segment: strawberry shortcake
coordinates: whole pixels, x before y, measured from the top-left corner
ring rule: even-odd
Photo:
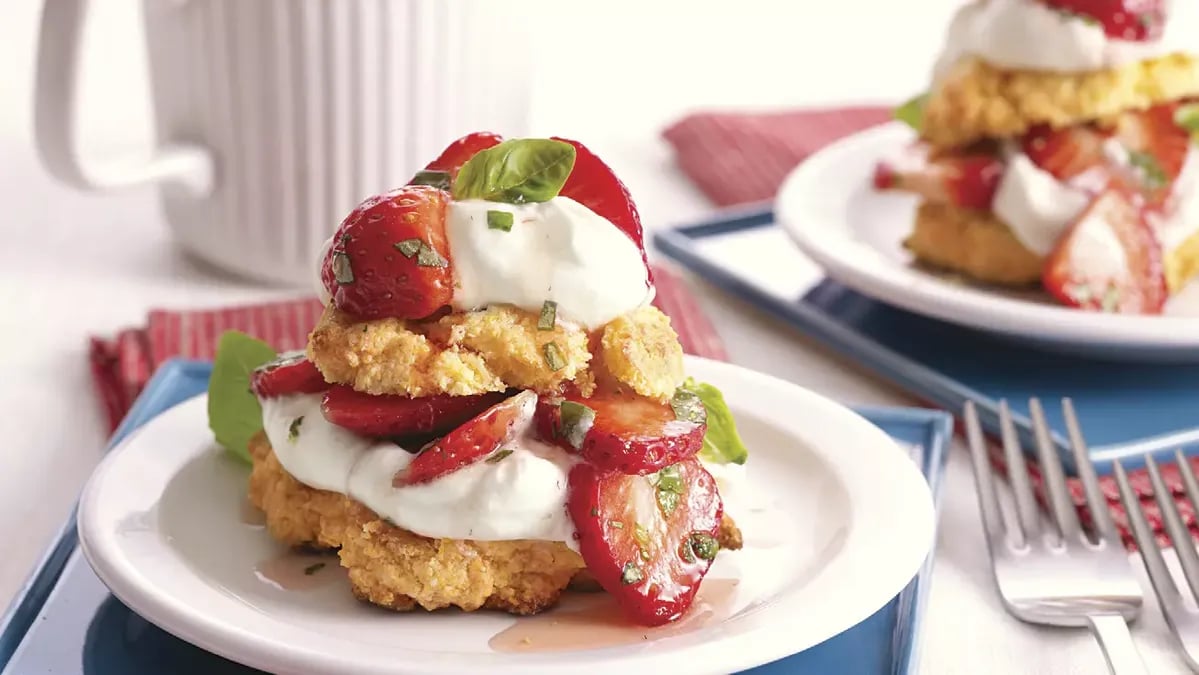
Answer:
[[[210,421],[223,445],[252,462],[248,498],[264,512],[270,535],[288,546],[335,550],[357,597],[390,609],[489,608],[527,615],[551,607],[566,588],[599,587],[615,597],[631,621],[650,626],[683,616],[719,550],[741,548],[741,534],[725,511],[719,488],[736,477],[747,453],[718,389],[686,377],[682,349],[668,318],[652,305],[654,289],[638,215],[626,188],[600,159],[576,141],[553,138],[508,139],[476,132],[453,143],[406,186],[366,199],[347,216],[329,240],[318,263],[324,313],[310,334],[307,351],[278,355],[246,335],[226,334],[218,351],[210,393]]]
[[[928,92],[900,107],[896,116],[915,127],[920,141],[901,156],[886,158],[875,171],[876,188],[912,192],[922,198],[906,246],[919,261],[987,283],[1008,286],[1040,285],[1062,304],[1089,310],[1141,314],[1160,313],[1167,298],[1199,271],[1199,158],[1193,141],[1199,126],[1199,50],[1199,4],[1178,0],[975,0],[962,7],[953,19]]]

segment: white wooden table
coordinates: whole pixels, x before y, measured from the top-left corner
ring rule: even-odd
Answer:
[[[38,165],[31,145],[30,94],[34,38],[39,5],[35,0],[5,0],[0,9],[0,165],[0,409],[4,442],[0,447],[0,607],[6,604],[64,519],[104,445],[104,425],[86,367],[86,336],[141,323],[150,307],[214,306],[291,295],[293,290],[259,288],[193,262],[171,245],[149,190],[106,196],[76,194],[53,183]],[[574,58],[549,55],[538,63],[534,131],[585,138],[631,186],[649,229],[684,221],[709,213],[711,207],[675,170],[656,130],[689,107],[711,105],[758,107],[868,100],[896,100],[920,89],[953,0],[894,3],[879,0],[785,3],[768,0],[743,0],[737,3],[603,3],[609,14],[579,18],[590,30],[574,36]],[[1105,671],[1100,652],[1085,631],[1046,631],[1021,624],[1003,612],[992,589],[966,454],[959,448],[952,453],[943,495],[935,570],[923,633],[922,672],[986,674],[1091,674]],[[767,318],[698,281],[695,288],[737,363],[773,373],[851,404],[912,404],[910,399]],[[104,56],[88,69],[101,73],[84,92],[90,115],[82,126],[91,148],[101,150],[145,142],[149,135],[135,2],[102,4],[89,43]],[[1134,633],[1153,673],[1183,672],[1181,660],[1170,650],[1162,621],[1152,604]],[[543,20],[562,21],[545,6]]]

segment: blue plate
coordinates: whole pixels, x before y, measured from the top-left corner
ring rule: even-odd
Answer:
[[[214,675],[240,675],[260,672],[216,656],[171,635],[138,616],[109,593],[78,550],[73,516],[0,622],[0,675],[28,675],[36,673],[103,675],[199,674]],[[891,602],[872,617],[848,631],[802,653],[749,671],[765,675],[838,673],[906,675],[915,672],[918,621],[932,563],[931,555],[918,576]],[[869,408],[858,411],[902,444],[921,467],[936,495],[945,461],[945,447],[953,429],[950,416],[926,410]],[[206,390],[211,367],[205,362],[175,360],[165,363],[154,376],[110,441],[110,448],[159,413]]]
[[[913,314],[870,299],[828,278],[801,255],[775,222],[771,210],[733,210],[706,222],[655,233],[656,248],[700,276],[787,323],[929,403],[958,415],[967,401],[975,401],[987,431],[997,434],[999,400],[1008,400],[1027,449],[1033,448],[1027,400],[1041,397],[1066,469],[1074,472],[1058,399],[1072,397],[1098,471],[1109,472],[1112,459],[1120,459],[1126,468],[1142,466],[1144,453],[1158,454],[1163,461],[1172,461],[1174,448],[1199,451],[1199,412],[1194,403],[1199,394],[1199,364],[1183,365],[1108,362],[1050,352],[993,335]]]

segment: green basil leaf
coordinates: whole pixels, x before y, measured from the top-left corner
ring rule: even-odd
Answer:
[[[682,388],[700,397],[706,411],[707,427],[702,448],[699,453],[700,458],[709,462],[723,464],[729,463],[744,464],[748,457],[748,450],[739,435],[734,418],[726,403],[720,390],[713,385],[696,381],[692,378],[688,378]]]
[[[453,184],[452,195],[455,200],[477,199],[517,204],[549,201],[559,193],[574,167],[576,151],[570,144],[554,140],[529,138],[508,140],[478,153],[462,166]]]
[[[250,378],[254,369],[277,358],[275,350],[265,343],[238,331],[226,331],[219,339],[208,389],[208,411],[209,425],[217,442],[236,457],[249,463],[248,442],[262,428],[262,410],[257,398],[250,389]]]
[[[928,98],[928,94],[921,94],[909,100],[896,108],[893,114],[895,119],[906,124],[919,133],[922,127],[924,108]]]

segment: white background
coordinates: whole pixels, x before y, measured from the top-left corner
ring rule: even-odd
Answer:
[[[31,143],[31,92],[40,1],[6,0],[0,3],[0,423],[0,542],[0,607],[6,603],[64,518],[103,445],[105,432],[85,362],[86,336],[142,323],[148,308],[225,304],[287,293],[244,284],[197,265],[170,246],[149,189],[110,195],[80,194],[54,184],[38,164]],[[531,20],[538,22],[533,131],[581,138],[612,163],[631,188],[650,229],[691,219],[711,208],[675,171],[657,132],[684,112],[698,107],[757,108],[853,102],[896,102],[922,89],[955,0],[739,0],[735,2],[623,0],[595,3],[537,0]],[[925,633],[924,670],[931,673],[1101,673],[1104,665],[1091,638],[1077,631],[1046,632],[1020,624],[1002,613],[990,585],[966,461],[957,451],[947,479],[936,570]],[[86,34],[82,131],[85,152],[106,153],[144,147],[152,135],[147,104],[139,3],[132,0],[93,0],[93,19]],[[702,284],[696,287],[738,363],[781,375],[850,403],[910,403],[907,399]],[[1179,660],[1164,648],[1161,621],[1151,612],[1139,634],[1143,649],[1159,649],[1153,672],[1181,672]]]

